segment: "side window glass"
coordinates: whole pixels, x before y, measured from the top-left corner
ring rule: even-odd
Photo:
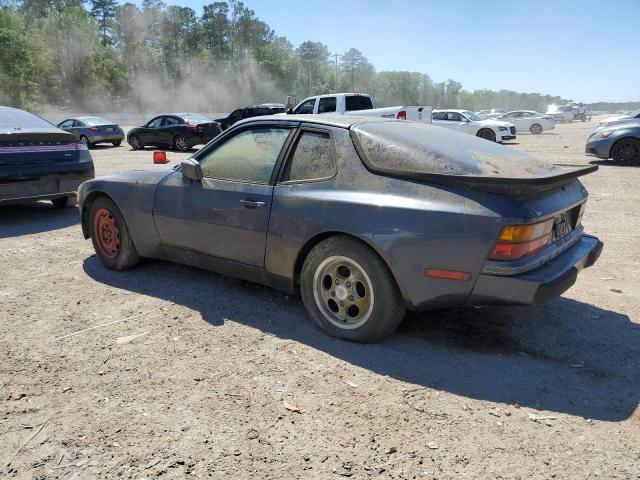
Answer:
[[[306,101],[298,107],[294,113],[299,114],[312,114],[315,104],[316,99],[311,99]]]
[[[293,155],[285,170],[282,181],[289,181],[331,178],[336,172],[336,163],[335,152],[331,138],[328,133],[310,132],[303,132],[298,141]]]
[[[460,114],[456,112],[449,112],[448,115],[448,120],[451,121],[462,121],[462,118]]]
[[[274,128],[262,128],[243,131],[226,141],[212,151],[204,155],[200,160],[204,177],[256,183],[268,183],[271,177],[273,169],[282,148],[291,130],[289,129],[272,127]]]
[[[73,125],[73,120],[66,120],[60,124],[59,127],[60,128],[64,129],[65,128],[71,128]]]
[[[161,125],[163,118],[164,117],[158,117],[154,119],[148,124],[148,128],[157,128]]]
[[[177,118],[173,117],[165,117],[163,124],[165,126],[179,125],[181,123]]]
[[[446,120],[446,113],[440,112],[435,112],[437,113],[433,113],[432,119],[435,120]]]
[[[336,110],[336,97],[327,97],[323,98],[320,98],[319,103],[318,113],[322,113],[335,112]]]

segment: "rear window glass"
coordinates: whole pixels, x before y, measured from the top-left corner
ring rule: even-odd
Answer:
[[[345,96],[346,107],[346,111],[365,110],[373,108],[373,104],[371,98],[366,96]]]
[[[0,108],[0,128],[52,128],[53,125],[41,118],[37,116],[22,110],[10,108]]]
[[[366,165],[373,170],[385,173],[434,174],[464,176],[478,176],[500,178],[529,177],[560,172],[559,168],[523,153],[468,135],[432,125],[408,122],[374,122],[357,125],[352,128],[356,143]]]
[[[106,119],[101,117],[88,117],[84,118],[81,118],[82,121],[89,125],[95,126],[102,125],[112,124],[114,123]]]
[[[212,122],[212,120],[205,116],[200,114],[187,114],[182,117],[186,122],[193,123],[208,123]]]

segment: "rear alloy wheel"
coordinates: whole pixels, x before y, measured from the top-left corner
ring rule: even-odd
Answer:
[[[113,201],[103,195],[92,203],[90,217],[90,233],[95,251],[102,262],[107,268],[115,270],[122,270],[132,267],[139,261],[139,257],[121,213]]]
[[[136,135],[131,135],[129,139],[129,143],[131,146],[133,150],[140,150],[144,148],[144,146],[141,141],[139,137]]]
[[[179,135],[174,138],[174,148],[180,151],[185,151],[189,148],[187,144],[186,139],[182,136]]]
[[[336,236],[323,241],[313,248],[306,258],[302,269],[300,282],[303,302],[310,317],[319,327],[332,336],[356,342],[369,342],[381,340],[395,331],[405,315],[404,302],[393,277],[387,267],[378,256],[365,245],[354,239],[342,236]]]
[[[480,130],[477,134],[478,137],[494,142],[496,141],[496,135],[494,131],[490,129],[485,128]]]
[[[62,209],[63,208],[69,207],[73,207],[77,205],[77,197],[75,196],[68,196],[66,197],[62,197],[50,200],[55,207]]]
[[[633,138],[623,138],[615,143],[612,149],[612,157],[614,161],[622,163],[640,163],[640,140]]]
[[[531,134],[538,135],[542,133],[543,131],[543,129],[541,125],[536,123],[530,127],[530,130]]]
[[[81,143],[88,147],[86,148],[91,148],[91,145],[88,139],[89,138],[84,135],[81,135],[79,139]]]

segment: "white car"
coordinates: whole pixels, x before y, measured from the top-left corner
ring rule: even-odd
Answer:
[[[631,124],[640,123],[640,109],[625,115],[621,115],[607,118],[599,122],[598,127],[608,127],[618,125],[627,124]]]
[[[483,119],[474,112],[466,110],[434,110],[432,116],[432,123],[435,125],[474,135],[487,140],[501,143],[507,140],[512,140],[516,138],[516,127],[512,124],[504,121],[492,119]]]
[[[480,110],[479,112],[475,112],[483,119],[491,119],[496,118],[505,113],[507,111],[504,109],[490,109],[486,110]]]
[[[541,134],[543,131],[555,129],[555,122],[551,117],[541,113],[533,111],[520,110],[518,111],[512,111],[497,117],[498,120],[502,120],[514,124],[517,132],[529,132],[533,134]]]

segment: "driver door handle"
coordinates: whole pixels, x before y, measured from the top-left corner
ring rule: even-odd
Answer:
[[[258,208],[262,208],[266,206],[266,202],[258,201],[250,199],[244,199],[246,200],[241,200],[240,203],[241,204],[246,208],[251,208],[253,209]]]

